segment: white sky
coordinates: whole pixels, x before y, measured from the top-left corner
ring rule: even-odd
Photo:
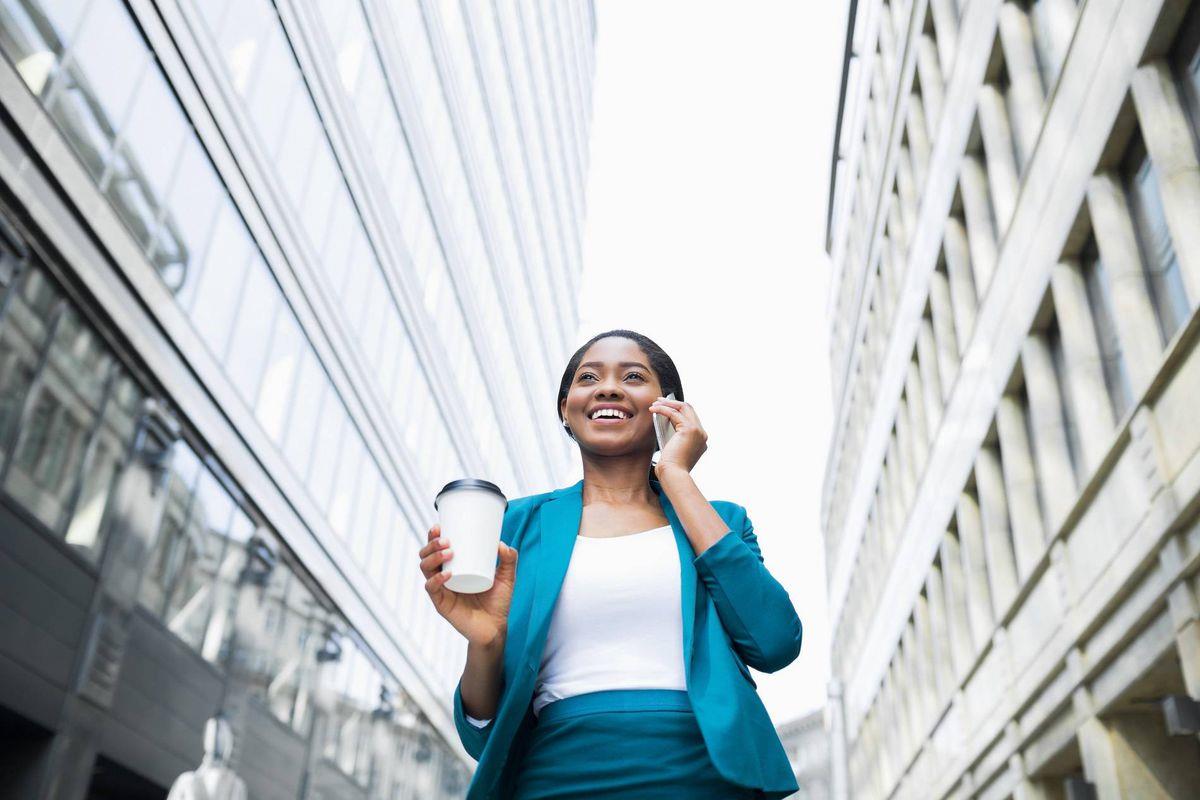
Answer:
[[[643,0],[596,0],[598,34],[580,331],[575,346],[601,330],[621,327],[643,332],[670,353],[681,373],[685,393],[709,434],[709,448],[693,472],[707,498],[731,500],[747,507],[769,569],[788,591],[806,627],[802,654],[791,666],[771,675],[755,673],[761,695],[776,725],[824,705],[829,659],[819,504],[831,417],[825,308],[829,268],[823,245],[830,154],[839,82],[846,9],[844,0],[745,0],[738,2]]]

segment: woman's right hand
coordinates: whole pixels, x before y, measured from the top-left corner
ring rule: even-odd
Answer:
[[[453,556],[451,543],[440,538],[440,525],[436,524],[428,531],[427,544],[418,552],[421,570],[426,580],[425,587],[438,613],[472,644],[492,646],[503,643],[507,634],[507,621],[515,581],[517,551],[501,541],[498,546],[499,562],[492,587],[485,592],[473,594],[458,593],[443,586],[453,573],[442,566],[450,563]]]

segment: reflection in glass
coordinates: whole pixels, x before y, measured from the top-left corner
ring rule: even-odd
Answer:
[[[282,447],[289,400],[294,398],[293,387],[296,382],[299,362],[306,343],[292,315],[285,308],[276,317],[274,330],[270,337],[270,352],[262,372],[262,383],[255,406],[255,415],[263,429],[278,446]]]
[[[0,331],[0,467],[6,459],[15,437],[27,394],[31,386],[53,322],[53,315],[60,313],[57,291],[47,282],[41,272],[30,268],[22,274],[10,300]]]
[[[83,469],[82,484],[65,537],[68,544],[96,553],[100,550],[101,523],[117,478],[117,473],[132,441],[143,396],[139,386],[127,375],[121,373],[115,380],[100,423],[93,437]]]
[[[200,467],[198,458],[184,442],[180,441],[173,448],[166,484],[166,500],[162,519],[158,531],[146,560],[147,570],[140,585],[139,600],[156,616],[160,615],[168,590],[169,583],[166,577],[168,571],[166,553],[170,544],[180,536],[187,523],[192,501],[192,492]]]
[[[107,388],[113,361],[97,338],[71,307],[63,310],[54,330],[46,361],[28,403],[28,410],[5,481],[5,489],[51,530],[59,532],[69,511],[68,503],[78,483],[87,445],[95,428]]]
[[[232,343],[226,358],[226,372],[245,400],[252,404],[256,398],[263,375],[263,366],[271,343],[270,336],[280,304],[278,288],[265,264],[255,253],[250,262],[245,284],[240,292],[239,305],[231,339]]]

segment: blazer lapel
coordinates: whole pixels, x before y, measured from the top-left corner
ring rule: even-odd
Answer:
[[[681,591],[683,642],[683,649],[685,672],[690,682],[690,668],[695,617],[697,573],[693,561],[695,555],[691,544],[665,492],[659,491],[660,502],[673,530],[679,554],[681,577]]]
[[[539,544],[530,616],[523,656],[524,663],[534,674],[538,673],[552,614],[567,571],[582,518],[582,479],[542,506],[538,510]],[[690,662],[694,637],[697,574],[693,563],[694,551],[665,492],[659,491],[659,499],[674,533],[680,562],[682,627],[685,671],[690,677]]]
[[[576,538],[580,529],[582,513],[582,479],[553,499],[543,504],[538,511],[539,543],[529,624],[525,644],[523,661],[532,672],[538,673],[552,612],[568,568]]]

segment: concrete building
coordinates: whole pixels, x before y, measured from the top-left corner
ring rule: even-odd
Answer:
[[[220,712],[233,725],[235,766],[255,798],[436,798],[462,795],[472,766],[454,731],[449,703],[465,657],[465,643],[429,606],[415,556],[434,517],[433,496],[446,481],[466,475],[490,478],[512,497],[559,486],[572,456],[552,410],[557,378],[575,330],[595,26],[590,0],[450,0],[5,0],[0,5],[0,666],[1,795],[24,798],[163,797],[175,776],[199,764],[205,721]]]
[[[1200,694],[1200,417],[1200,161],[1200,2],[1173,0],[861,0],[852,6],[831,182],[828,245],[833,263],[831,359],[837,414],[822,503],[834,643],[831,721],[839,798],[1195,798],[1200,781],[1197,705]]]
[[[791,762],[800,790],[791,797],[795,800],[830,800],[830,754],[829,739],[824,717],[824,710],[819,709],[778,727],[777,731]]]

